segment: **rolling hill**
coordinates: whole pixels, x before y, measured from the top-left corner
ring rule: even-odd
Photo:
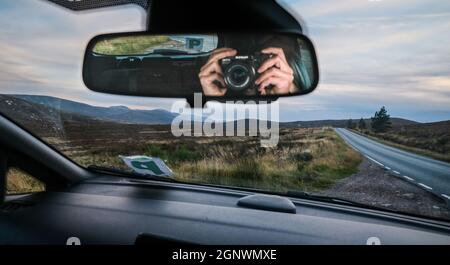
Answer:
[[[133,109],[123,106],[100,107],[74,101],[48,96],[24,95],[0,95],[0,102],[3,106],[0,110],[8,116],[9,115],[15,119],[33,124],[33,126],[42,127],[42,129],[49,128],[56,132],[61,131],[55,124],[62,124],[62,120],[69,120],[73,122],[89,123],[96,122],[111,122],[125,124],[134,124],[151,125],[160,124],[162,125],[171,123],[173,119],[179,115],[162,109],[145,110]],[[347,119],[341,119],[337,120],[325,120],[285,122],[279,123],[280,128],[307,128],[328,126],[333,127],[346,127]],[[391,121],[394,130],[406,126],[421,126],[421,123],[406,119],[393,117]],[[370,125],[370,119],[365,119],[367,125]],[[245,124],[248,125],[250,121],[246,119]],[[230,121],[224,127],[231,126]],[[237,124],[236,121],[231,123]]]
[[[317,127],[327,126],[339,128],[339,127],[342,128],[347,126],[348,119],[340,119],[338,120],[324,120],[306,121],[302,121],[286,122],[282,123],[282,126],[289,128],[300,127],[308,128]],[[400,126],[420,124],[419,122],[401,118],[392,117],[391,120],[393,128],[394,127]],[[369,119],[364,119],[367,125],[369,125],[371,120]],[[359,120],[358,118],[357,120],[353,120],[356,124]]]
[[[137,124],[170,124],[171,122],[178,114],[167,111],[162,109],[144,110],[129,109],[127,106],[118,106],[106,107],[94,106],[83,103],[47,96],[23,95],[7,95],[10,97],[23,100],[30,103],[34,103],[40,106],[48,107],[65,113],[72,113],[92,118],[98,120],[111,121],[120,123]]]

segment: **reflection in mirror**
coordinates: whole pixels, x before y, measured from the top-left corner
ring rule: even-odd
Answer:
[[[217,35],[142,35],[138,36],[127,36],[105,38],[97,43],[96,42],[92,52],[103,55],[134,55],[157,54],[165,54],[169,53],[180,54],[192,54],[213,51],[217,46]]]
[[[86,50],[83,77],[88,88],[99,92],[140,96],[167,97],[190,97],[196,92],[202,92],[205,96],[232,99],[255,98],[303,94],[310,92],[317,86],[318,70],[314,49],[310,41],[304,35],[280,34],[246,34],[230,33],[214,34],[154,35],[146,33],[124,33],[100,36],[93,39]]]

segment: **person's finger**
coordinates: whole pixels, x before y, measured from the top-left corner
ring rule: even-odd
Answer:
[[[203,92],[205,95],[210,96],[224,96],[227,90],[226,88],[222,88],[217,85],[217,84],[213,82],[214,80],[214,78],[210,78],[209,80],[205,80],[208,78],[204,77],[201,81]],[[220,77],[218,81],[220,82]]]
[[[270,77],[265,80],[265,81],[260,84],[259,89],[265,89],[270,85],[272,85],[276,87],[281,87],[285,81],[285,79],[278,77]]]
[[[266,71],[268,69],[272,67],[276,67],[285,72],[290,73],[292,74],[293,72],[289,65],[284,61],[277,55],[267,60],[261,65],[262,66],[258,69],[258,73],[262,73]]]
[[[262,95],[266,95],[267,93],[266,88],[264,87],[259,86],[257,89],[261,96]]]
[[[227,89],[225,88],[219,88],[220,92],[220,96],[224,96],[226,93]]]
[[[266,89],[264,88],[258,88],[258,90],[261,96],[262,94],[263,96],[267,94],[266,91]]]
[[[281,59],[287,63],[287,61],[284,52],[282,48],[270,47],[269,47],[262,50],[261,51],[262,53],[267,54],[274,54],[278,56],[280,56]]]
[[[216,61],[212,62],[208,63],[210,64],[205,64],[201,69],[200,73],[199,74],[200,78],[202,76],[205,76],[215,72],[216,73],[223,74],[222,71],[222,70],[218,62]]]
[[[271,58],[266,60],[261,66],[258,70],[258,73],[262,73],[268,69],[275,66],[285,72],[292,74],[295,71],[292,71],[292,70],[288,63],[285,62],[280,56],[276,55],[275,56]]]
[[[208,76],[205,76],[204,80],[209,83],[214,83],[212,82],[217,81],[224,87],[225,87],[225,83],[223,78],[222,75],[221,75],[217,73],[213,73]]]
[[[219,66],[218,62],[219,60],[224,58],[233,56],[237,54],[237,51],[233,49],[227,48],[221,48],[224,49],[220,51],[212,54],[207,62],[201,69],[201,71],[203,71],[207,68],[212,66],[210,65],[213,64],[214,70],[216,72],[222,73],[221,67]],[[212,71],[208,71],[210,72],[206,72],[205,74],[207,74]]]
[[[234,50],[233,48],[223,47],[222,48],[218,48],[212,51],[211,54],[211,55],[226,51]]]
[[[204,94],[208,96],[224,96],[227,90],[226,88],[221,88],[216,85],[212,84],[208,89],[204,90]]]
[[[224,96],[226,92],[226,89],[222,89],[216,86],[216,85],[212,85],[214,86],[207,88],[209,89],[204,89],[204,95],[209,96]]]
[[[268,69],[275,66],[275,67],[280,68],[281,68],[281,60],[279,56],[275,56],[271,58],[266,60],[258,69],[257,71],[258,73],[262,73]]]
[[[235,49],[228,49],[215,53],[211,54],[211,55],[207,63],[218,61],[224,58],[234,56],[238,53],[237,52]]]
[[[293,78],[292,74],[288,73],[285,72],[280,69],[276,68],[271,68],[269,69],[263,73],[256,79],[255,84],[259,85],[261,83],[266,79],[272,76],[284,78],[288,80],[294,79]]]

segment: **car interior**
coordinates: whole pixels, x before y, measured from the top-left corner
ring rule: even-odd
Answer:
[[[258,188],[191,182],[165,176],[163,166],[160,175],[141,175],[138,170],[125,172],[102,166],[84,167],[27,128],[2,112],[0,120],[0,245],[71,245],[74,237],[83,245],[137,245],[160,244],[230,245],[369,245],[378,244],[407,245],[411,244],[446,245],[450,244],[450,223],[446,220],[373,207],[342,198],[322,196],[300,191],[276,192]],[[286,94],[274,92],[242,92],[250,89],[234,83],[243,82],[240,74],[257,70],[263,64],[253,57],[236,57],[236,64],[245,59],[246,68],[229,69],[228,91],[222,96],[205,94],[204,101],[216,100],[267,101],[275,101],[280,98],[298,96],[301,100],[315,90],[319,82],[320,49],[313,46],[314,40],[303,29],[304,22],[292,15],[276,1],[227,1],[227,5],[212,12],[205,12],[204,1],[187,1],[130,0],[118,2],[138,5],[147,11],[147,31],[102,34],[91,39],[84,53],[82,76],[86,88],[99,93],[140,97],[184,98],[195,110],[193,93],[202,91],[198,73],[210,57],[212,49],[204,48],[207,37],[198,42],[198,35],[203,34],[218,42],[222,33],[239,34],[239,39],[245,39],[246,31],[277,35],[277,39],[288,36],[298,40],[308,53],[310,62],[298,69],[302,80],[292,79],[297,88]],[[102,42],[111,43],[114,39],[163,36],[182,35],[193,39],[188,52],[165,47],[153,50],[151,54],[103,54],[95,46]],[[7,194],[7,173],[12,169],[23,171],[45,185],[45,191],[19,194]],[[89,9],[93,12],[99,7],[115,5],[117,1],[69,1],[49,0],[44,2],[69,9],[74,13]],[[148,165],[141,164],[140,169],[146,170]],[[304,90],[299,84],[308,84]],[[176,87],[185,87],[182,92]]]

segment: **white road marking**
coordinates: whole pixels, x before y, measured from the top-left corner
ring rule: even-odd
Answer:
[[[419,183],[417,184],[427,189],[432,190],[432,188],[422,183]]]
[[[385,166],[383,164],[372,158],[366,155],[366,157],[377,164],[381,166]]]
[[[413,181],[415,180],[405,175],[403,177],[411,181]]]
[[[376,160],[366,155],[363,155],[367,158],[377,164],[383,167],[387,170],[392,170],[393,173],[397,174],[410,181],[414,182],[415,180],[405,175],[401,175],[401,173],[395,170],[393,170],[389,167],[384,165]],[[428,190],[433,190],[433,188],[422,183],[416,183],[419,185],[424,188]],[[449,200],[450,200],[450,195],[445,194],[441,194],[441,196]],[[352,143],[351,145],[348,141],[346,141],[350,146],[351,147],[357,151],[360,151],[354,147]],[[355,133],[351,132],[349,133],[353,134]]]

